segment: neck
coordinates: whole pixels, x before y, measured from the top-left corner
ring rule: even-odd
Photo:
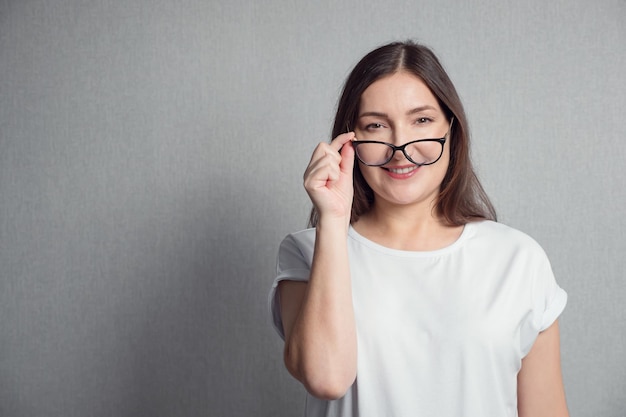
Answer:
[[[440,249],[450,245],[458,238],[463,230],[462,226],[449,226],[437,215],[433,205],[421,208],[413,206],[386,206],[382,204],[374,204],[371,210],[360,218],[353,226],[358,233],[371,240],[384,246],[395,249],[417,251],[424,251]]]

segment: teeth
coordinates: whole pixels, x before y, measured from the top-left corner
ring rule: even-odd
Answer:
[[[413,167],[409,167],[398,169],[392,168],[388,168],[389,171],[398,174],[405,174],[410,172],[416,169],[416,166],[411,166]]]

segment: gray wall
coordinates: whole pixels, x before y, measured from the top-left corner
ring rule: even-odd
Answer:
[[[573,417],[623,416],[626,408],[625,223],[626,3],[622,0],[499,1],[466,2],[410,0],[301,2],[98,0],[1,0],[0,5],[0,416],[300,416],[304,392],[282,367],[280,341],[270,327],[266,304],[278,243],[286,233],[305,227],[309,204],[300,179],[315,143],[327,139],[337,95],[348,70],[367,51],[390,40],[412,38],[432,46],[442,59],[465,102],[474,133],[474,155],[482,181],[498,207],[501,220],[534,236],[547,250],[560,283],[569,293],[569,304],[562,318],[562,352],[566,389]]]

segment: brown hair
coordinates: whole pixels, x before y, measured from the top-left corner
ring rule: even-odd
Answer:
[[[426,84],[437,99],[448,120],[453,116],[455,120],[450,133],[450,160],[447,172],[442,182],[436,205],[437,214],[442,217],[447,224],[457,226],[481,219],[497,220],[495,210],[479,181],[472,166],[469,153],[469,131],[466,117],[462,104],[454,86],[437,58],[429,48],[411,41],[389,43],[368,53],[355,67],[348,77],[339,100],[331,138],[353,129],[357,119],[361,96],[367,87],[377,80],[400,71],[406,71],[418,77]],[[353,177],[354,193],[351,214],[351,223],[355,222],[363,214],[369,211],[374,200],[374,193],[363,177],[356,158]],[[313,227],[317,224],[319,216],[314,207],[308,224]]]

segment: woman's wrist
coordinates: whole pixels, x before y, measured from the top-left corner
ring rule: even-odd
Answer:
[[[318,233],[320,232],[333,234],[334,233],[341,233],[346,235],[349,228],[350,222],[350,217],[344,217],[321,216],[318,221],[316,225],[316,229]]]

